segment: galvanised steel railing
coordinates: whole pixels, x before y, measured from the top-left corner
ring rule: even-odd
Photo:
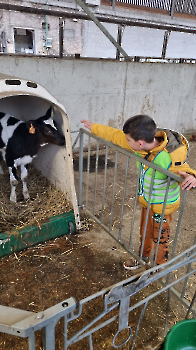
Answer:
[[[82,341],[86,340],[85,349],[100,349],[100,346],[92,339],[97,332],[102,332],[109,325],[113,324],[113,331],[108,332],[106,336],[106,340],[110,339],[111,344],[110,348],[120,348],[127,343],[129,344],[129,349],[137,349],[137,340],[142,331],[141,327],[142,321],[147,312],[147,306],[152,307],[152,303],[163,294],[167,292],[168,295],[164,303],[162,298],[161,303],[163,312],[159,319],[164,319],[164,323],[161,325],[157,323],[157,327],[162,328],[163,332],[163,338],[156,343],[160,345],[163,341],[171,325],[169,309],[170,311],[176,302],[171,300],[171,289],[196,273],[196,266],[179,278],[162,287],[157,288],[157,282],[167,278],[170,273],[191,265],[196,262],[196,244],[189,249],[162,265],[163,266],[157,273],[157,266],[129,278],[89,296],[78,302],[72,297],[40,313],[36,313],[10,307],[0,306],[0,332],[14,335],[17,337],[28,338],[28,350],[36,350],[35,331],[42,330],[43,344],[42,350],[55,350],[55,328],[60,319],[63,319],[62,331],[64,343],[63,350],[72,350],[72,345],[77,344],[77,350],[84,349]],[[189,304],[183,316],[179,316],[178,321],[185,318],[196,317],[194,306],[196,295],[196,291],[191,296],[192,300]],[[69,326],[74,323],[78,326],[80,320],[86,316],[86,324],[81,327],[77,327],[76,331],[69,337]],[[94,309],[100,299],[98,314],[93,319]],[[146,293],[146,289],[150,292],[149,286],[155,285],[157,289],[154,292]],[[145,297],[141,294],[145,289]],[[124,335],[122,331],[128,331]]]
[[[171,180],[174,179],[180,183],[184,180],[182,177],[162,168],[159,166],[140,157],[129,151],[115,145],[92,134],[84,129],[80,129],[78,136],[75,141],[74,145],[80,139],[79,172],[79,181],[78,200],[79,206],[83,208],[87,214],[91,216],[107,233],[125,249],[130,252],[133,257],[139,261],[141,265],[145,264],[142,258],[146,233],[147,224],[150,210],[150,201],[152,194],[154,176],[156,171],[161,172],[167,176],[167,186],[160,223],[158,238],[153,258],[151,255],[152,265],[155,266],[157,257],[167,199],[169,192],[169,185]],[[181,239],[181,235],[180,230],[187,197],[188,191],[181,191],[181,205],[178,211],[174,215],[171,235],[169,245],[169,259],[173,259],[177,254],[196,243],[196,231],[194,223],[193,225],[193,234],[191,231],[191,240],[189,233]],[[153,169],[146,217],[142,243],[140,253],[137,252],[139,244],[138,228],[136,226],[136,220],[138,224],[138,205],[140,174],[142,164],[145,164]],[[138,176],[135,180],[135,194],[132,193],[132,204],[128,210],[126,202],[130,195],[129,190],[130,183],[133,186],[129,173],[131,168],[130,164],[131,160],[139,162]],[[123,170],[119,169],[121,179],[124,173],[123,184],[121,184],[121,195],[118,202],[118,209],[115,210],[116,203],[117,183],[117,170],[119,167],[119,161],[123,156],[125,165]],[[105,146],[104,155],[104,173],[99,174],[100,145]],[[184,285],[181,291],[173,290],[175,294],[181,301],[185,302],[184,297],[189,279],[185,279]],[[108,156],[109,150],[113,152],[113,166],[112,173],[108,166]],[[85,154],[87,161],[87,166],[84,172],[83,168],[84,152],[84,137],[86,137],[85,145],[88,144]],[[92,175],[91,166],[92,151],[94,154],[95,162],[94,175]],[[96,151],[91,150],[92,142],[96,143]],[[104,184],[100,187],[100,181],[97,180],[100,175]],[[169,275],[164,283],[169,284]],[[118,227],[116,224],[116,216],[118,216]],[[94,198],[89,204],[90,196]],[[126,215],[126,225],[124,222]],[[111,189],[109,193],[109,186]]]

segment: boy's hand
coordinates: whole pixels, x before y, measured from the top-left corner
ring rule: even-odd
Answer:
[[[91,121],[85,120],[81,120],[81,123],[84,123],[84,127],[85,127],[90,130],[91,130],[91,128],[93,124],[94,123],[89,122]]]
[[[185,172],[183,172],[179,171],[177,172],[185,178],[183,182],[181,184],[181,188],[183,189],[190,190],[191,188],[195,188],[196,186],[196,177],[195,179],[194,175],[189,174]]]

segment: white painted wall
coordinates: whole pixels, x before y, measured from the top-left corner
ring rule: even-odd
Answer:
[[[108,58],[115,58],[116,56],[116,49],[114,46],[103,33],[95,24],[94,22],[88,21],[84,21],[83,40],[83,50],[82,55],[83,57]],[[102,23],[109,33],[113,36],[116,41],[117,39],[118,25],[114,24],[106,23]]]
[[[101,123],[120,128],[122,128],[124,121],[131,116],[141,113],[149,114],[157,123],[158,127],[163,127],[175,129],[181,132],[191,132],[196,129],[196,74],[195,65],[187,64],[141,63],[107,61],[103,60],[80,60],[27,57],[15,57],[7,55],[0,55],[0,62],[1,72],[18,77],[34,81],[44,86],[56,99],[62,103],[66,110],[70,121],[72,131],[78,130],[81,125],[80,120],[84,118],[96,123]]]
[[[178,58],[196,58],[196,36],[195,34],[187,33],[171,32],[170,36],[169,37],[167,48],[166,57],[171,58],[173,57]]]
[[[164,35],[165,31],[163,30],[141,27],[133,27],[125,27],[122,38],[122,46],[123,48],[129,56],[161,57],[162,53]],[[89,21],[84,21],[83,28],[83,44],[82,55],[83,57],[108,58],[116,58],[116,49],[94,23]],[[166,54],[166,58],[196,58],[196,35],[188,33],[178,32],[172,32],[169,37]],[[114,24],[104,23],[103,24],[113,37],[117,40],[117,36],[118,26]]]
[[[122,40],[122,46],[129,56],[144,56],[157,57],[161,57],[162,52],[163,40],[164,36],[164,32],[165,31],[156,29],[140,27],[125,27]]]

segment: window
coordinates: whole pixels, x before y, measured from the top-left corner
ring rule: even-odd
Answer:
[[[34,31],[32,30],[21,28],[15,28],[14,31],[15,52],[16,53],[34,53]]]

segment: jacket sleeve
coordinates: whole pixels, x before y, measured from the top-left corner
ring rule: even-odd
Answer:
[[[178,174],[178,171],[185,172],[189,174],[194,175],[196,178],[196,170],[195,170],[191,168],[190,167],[187,163],[184,163],[184,164],[177,166],[173,166],[172,164],[169,168],[169,170],[179,175],[181,174]]]
[[[187,149],[183,144],[183,146],[177,149],[173,152],[172,153],[172,162],[170,167],[169,168],[170,171],[179,175],[178,172],[178,171],[185,172],[192,175],[196,176],[196,170],[193,170],[185,161],[187,157]]]
[[[93,124],[91,129],[91,133],[110,142],[115,144],[123,148],[133,151],[131,147],[128,144],[124,133],[122,130],[113,128],[105,125],[99,124]]]

